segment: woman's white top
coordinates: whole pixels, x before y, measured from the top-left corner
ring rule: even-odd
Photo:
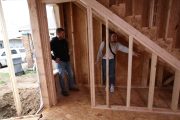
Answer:
[[[111,51],[110,49],[108,46],[108,55],[109,53],[108,57],[106,53],[105,53],[104,57],[102,52],[104,47],[107,47],[103,45],[105,45],[105,44],[104,40],[103,42],[101,42],[97,56],[97,60],[98,62],[100,58],[106,59],[107,56],[109,60],[110,59],[114,59],[114,57],[113,52],[115,54],[118,52],[116,51],[121,51],[125,53],[129,53],[128,52],[129,49],[125,46],[118,42],[114,42],[112,43],[110,42]],[[111,52],[112,49],[113,53]]]

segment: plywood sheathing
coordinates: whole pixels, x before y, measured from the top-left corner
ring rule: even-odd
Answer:
[[[120,3],[122,4],[118,4],[110,6],[110,10],[116,14],[117,15],[121,17],[121,18],[125,17],[126,9],[126,4],[124,3]]]
[[[73,20],[74,18],[72,9],[73,3],[63,3],[62,5],[64,9],[63,8],[64,17],[65,21],[64,22],[65,27],[66,35],[68,41],[69,51],[70,57],[70,61],[74,74],[75,80],[77,75],[76,60],[75,52],[74,39],[74,31]]]
[[[110,0],[109,2],[109,6],[116,5],[123,3],[125,3],[126,0]]]
[[[146,27],[142,27],[140,31],[143,33],[152,40],[155,41],[156,41],[157,37],[157,27],[150,27],[152,28]]]
[[[180,1],[178,0],[173,0],[170,14],[169,27],[167,37],[169,37],[173,38],[173,47],[180,48],[180,41],[179,43],[180,39],[180,6],[179,8]]]
[[[136,15],[132,16],[128,16],[125,18],[126,22],[127,22],[137,29],[140,30],[141,30],[142,24],[142,15]]]
[[[142,15],[143,9],[143,0],[132,0],[132,11],[133,13],[131,14],[136,15]]]
[[[100,45],[102,40],[102,25],[101,21],[94,17],[93,20],[93,36],[94,46],[93,44],[94,48],[94,61],[96,61],[97,55],[99,48]],[[102,83],[102,79],[101,66],[101,60],[99,63],[95,64],[95,83],[99,85],[103,84]]]
[[[75,54],[76,68],[76,80],[78,83],[87,84],[88,84],[89,76],[89,61],[88,48],[87,31],[87,22],[86,11],[73,4],[72,8],[73,10],[73,16],[74,38],[74,42]]]
[[[152,0],[143,0],[142,3],[143,1],[142,5],[143,3],[142,12],[142,26],[144,27],[148,27],[149,26],[149,22],[150,16],[149,18],[150,6],[150,1]]]
[[[132,6],[132,0],[127,0],[125,1],[126,7],[126,11],[125,9],[126,13],[126,16],[130,16],[133,15]]]
[[[170,0],[158,0],[157,5],[156,3],[157,9],[156,15],[157,14],[155,22],[155,26],[157,26],[158,36],[160,38],[164,38],[165,36],[166,22],[167,21],[168,7],[169,2],[168,1]]]

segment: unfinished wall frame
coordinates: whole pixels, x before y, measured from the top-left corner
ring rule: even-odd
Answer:
[[[161,48],[153,42],[147,37],[134,28],[119,17],[118,16],[114,14],[95,0],[78,0],[77,3],[82,5],[86,7],[87,11],[87,19],[88,25],[87,23],[88,33],[88,47],[89,51],[90,81],[91,100],[91,104],[92,108],[105,109],[125,110],[130,111],[152,112],[174,114],[180,114],[180,113],[177,109],[178,102],[180,90],[180,83],[179,85],[180,77],[180,61],[179,61],[174,57]],[[129,36],[129,43],[128,72],[128,76],[127,99],[126,106],[120,106],[110,105],[109,102],[109,91],[108,87],[109,87],[108,64],[108,60],[106,63],[107,76],[106,77],[106,105],[100,105],[96,104],[95,95],[95,89],[94,66],[94,60],[93,31],[93,18],[92,11],[96,11],[99,14],[103,16],[106,23],[106,42],[108,43],[108,32],[109,22],[111,22]],[[131,89],[132,61],[133,41],[137,41],[138,42],[151,52],[152,56],[151,61],[151,67],[150,82],[149,89],[148,106],[146,107],[133,107],[130,105]],[[153,101],[155,84],[156,70],[157,58],[159,57],[176,69],[175,82],[173,87],[173,91],[171,109],[155,108],[153,108]],[[36,35],[40,43],[37,44],[42,47],[40,51],[41,54],[39,58],[41,59],[45,57],[45,56],[50,57],[49,54],[44,54],[42,50],[46,49],[46,53],[49,49],[49,47],[47,46],[47,41],[46,42],[46,43],[41,43],[42,36],[42,32],[47,33],[47,28],[43,31],[41,27],[44,25],[40,23],[41,19],[39,16],[42,16],[42,19],[44,14],[43,9],[45,3],[54,3],[58,2],[59,4],[59,0],[42,0],[43,4],[34,0],[32,0],[34,4],[29,4],[32,5],[36,8],[37,7],[33,5],[39,4],[42,8],[40,10],[41,12],[37,11],[37,9],[32,9],[32,14],[33,12],[35,17],[31,16],[36,22],[31,25],[36,30],[34,31],[38,31]],[[46,67],[44,62],[45,61],[42,61],[43,71],[41,80],[44,77],[46,82],[43,84],[45,92],[44,94],[47,97],[43,98],[48,100],[46,101],[50,106],[53,102],[49,99],[51,98],[50,94],[50,87],[52,87],[54,87],[51,82],[51,86],[47,88],[47,81],[48,83],[50,79],[52,81],[51,76],[46,76],[44,67]],[[44,45],[48,47],[46,48],[48,49],[43,48],[43,44]],[[108,44],[106,44],[106,51],[108,47]],[[72,0],[68,0],[65,2],[69,2]],[[35,23],[37,23],[37,27],[35,27]],[[47,40],[47,39],[47,35],[44,40]],[[42,23],[48,24],[44,21]],[[152,27],[152,20],[150,24]],[[46,66],[49,68],[50,68],[50,66]]]
[[[180,66],[180,62],[175,58],[155,44],[148,38],[134,28],[130,26],[120,18],[116,15],[114,14],[106,8],[94,0],[89,1],[87,0],[81,0],[77,2],[86,6],[89,12],[93,10],[94,12],[93,13],[97,13],[104,17],[104,21],[106,21],[106,36],[108,36],[107,34],[108,22],[112,22],[113,23],[124,32],[129,35],[129,47],[128,68],[128,78],[126,106],[114,105],[110,105],[109,102],[109,91],[107,88],[109,87],[108,80],[108,74],[106,77],[106,104],[104,105],[95,104],[95,94],[93,90],[94,90],[95,83],[94,82],[94,77],[90,78],[91,82],[91,104],[93,108],[104,109],[122,110],[133,111],[148,112],[152,112],[170,114],[180,114],[179,110],[177,110],[178,100],[179,100],[180,86],[178,83],[180,80],[179,71],[180,69],[176,66]],[[149,86],[148,101],[147,107],[134,107],[130,105],[131,90],[132,60],[133,43],[133,39],[134,39],[142,45],[152,53],[151,63],[150,82]],[[155,86],[156,70],[157,62],[157,58],[159,57],[172,66],[177,70],[175,80],[176,78],[173,88],[172,102],[171,107],[173,109],[155,108],[153,106],[154,92]],[[172,56],[175,61],[174,62],[170,60],[170,61],[164,55]],[[91,39],[92,34],[89,31],[88,35]],[[92,65],[93,61],[90,61],[91,63],[90,67],[94,68],[94,65]],[[89,48],[93,48],[93,44],[89,44]],[[91,75],[94,75],[94,71],[91,70]],[[88,19],[92,18],[90,13]],[[148,58],[146,63],[150,63]],[[146,80],[148,76],[148,73],[145,77]],[[150,24],[152,27],[152,20]],[[91,30],[90,26],[87,28]],[[107,66],[106,65],[106,70],[108,70]],[[108,42],[107,38],[105,42]],[[147,69],[149,69],[149,66],[147,66]],[[147,83],[145,83],[145,86],[147,86]]]

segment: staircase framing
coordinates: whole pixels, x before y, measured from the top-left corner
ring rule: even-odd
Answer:
[[[123,110],[132,111],[149,112],[153,112],[171,114],[180,114],[179,110],[176,108],[178,108],[178,104],[180,91],[180,61],[173,56],[169,53],[160,47],[143,34],[127,23],[122,19],[106,8],[95,0],[62,0],[64,1],[56,0],[41,0],[42,3],[47,4],[51,3],[51,4],[55,3],[68,2],[76,2],[82,5],[87,9],[88,31],[89,53],[90,75],[90,82],[91,100],[91,104],[92,108],[104,109]],[[101,15],[106,23],[106,38],[109,36],[107,30],[108,32],[109,25],[108,27],[109,22],[111,22],[129,36],[129,43],[128,66],[128,76],[127,97],[126,106],[118,106],[110,105],[109,102],[109,89],[107,89],[109,84],[108,75],[107,73],[106,79],[107,77],[106,84],[107,84],[106,93],[106,105],[98,105],[96,104],[95,95],[95,85],[94,70],[93,41],[93,30],[92,17],[95,12],[96,14],[96,12]],[[136,41],[142,45],[150,51],[151,51],[152,55],[151,69],[150,78],[149,94],[148,101],[148,106],[146,107],[132,107],[130,104],[131,90],[132,60],[133,42],[134,42]],[[171,105],[171,109],[155,108],[153,108],[153,102],[154,92],[155,84],[154,86],[156,74],[155,72],[156,70],[157,59],[158,57],[162,59],[176,70],[175,73],[175,77],[173,89],[172,101]],[[109,71],[109,69],[107,66],[106,70]],[[106,39],[107,43],[109,41]],[[106,46],[107,50],[108,46]],[[108,66],[108,62],[106,62],[107,64]],[[49,95],[48,98],[50,99]]]

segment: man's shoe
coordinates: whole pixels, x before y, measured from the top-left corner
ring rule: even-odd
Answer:
[[[69,96],[69,93],[66,91],[62,91],[62,95],[65,96]]]

